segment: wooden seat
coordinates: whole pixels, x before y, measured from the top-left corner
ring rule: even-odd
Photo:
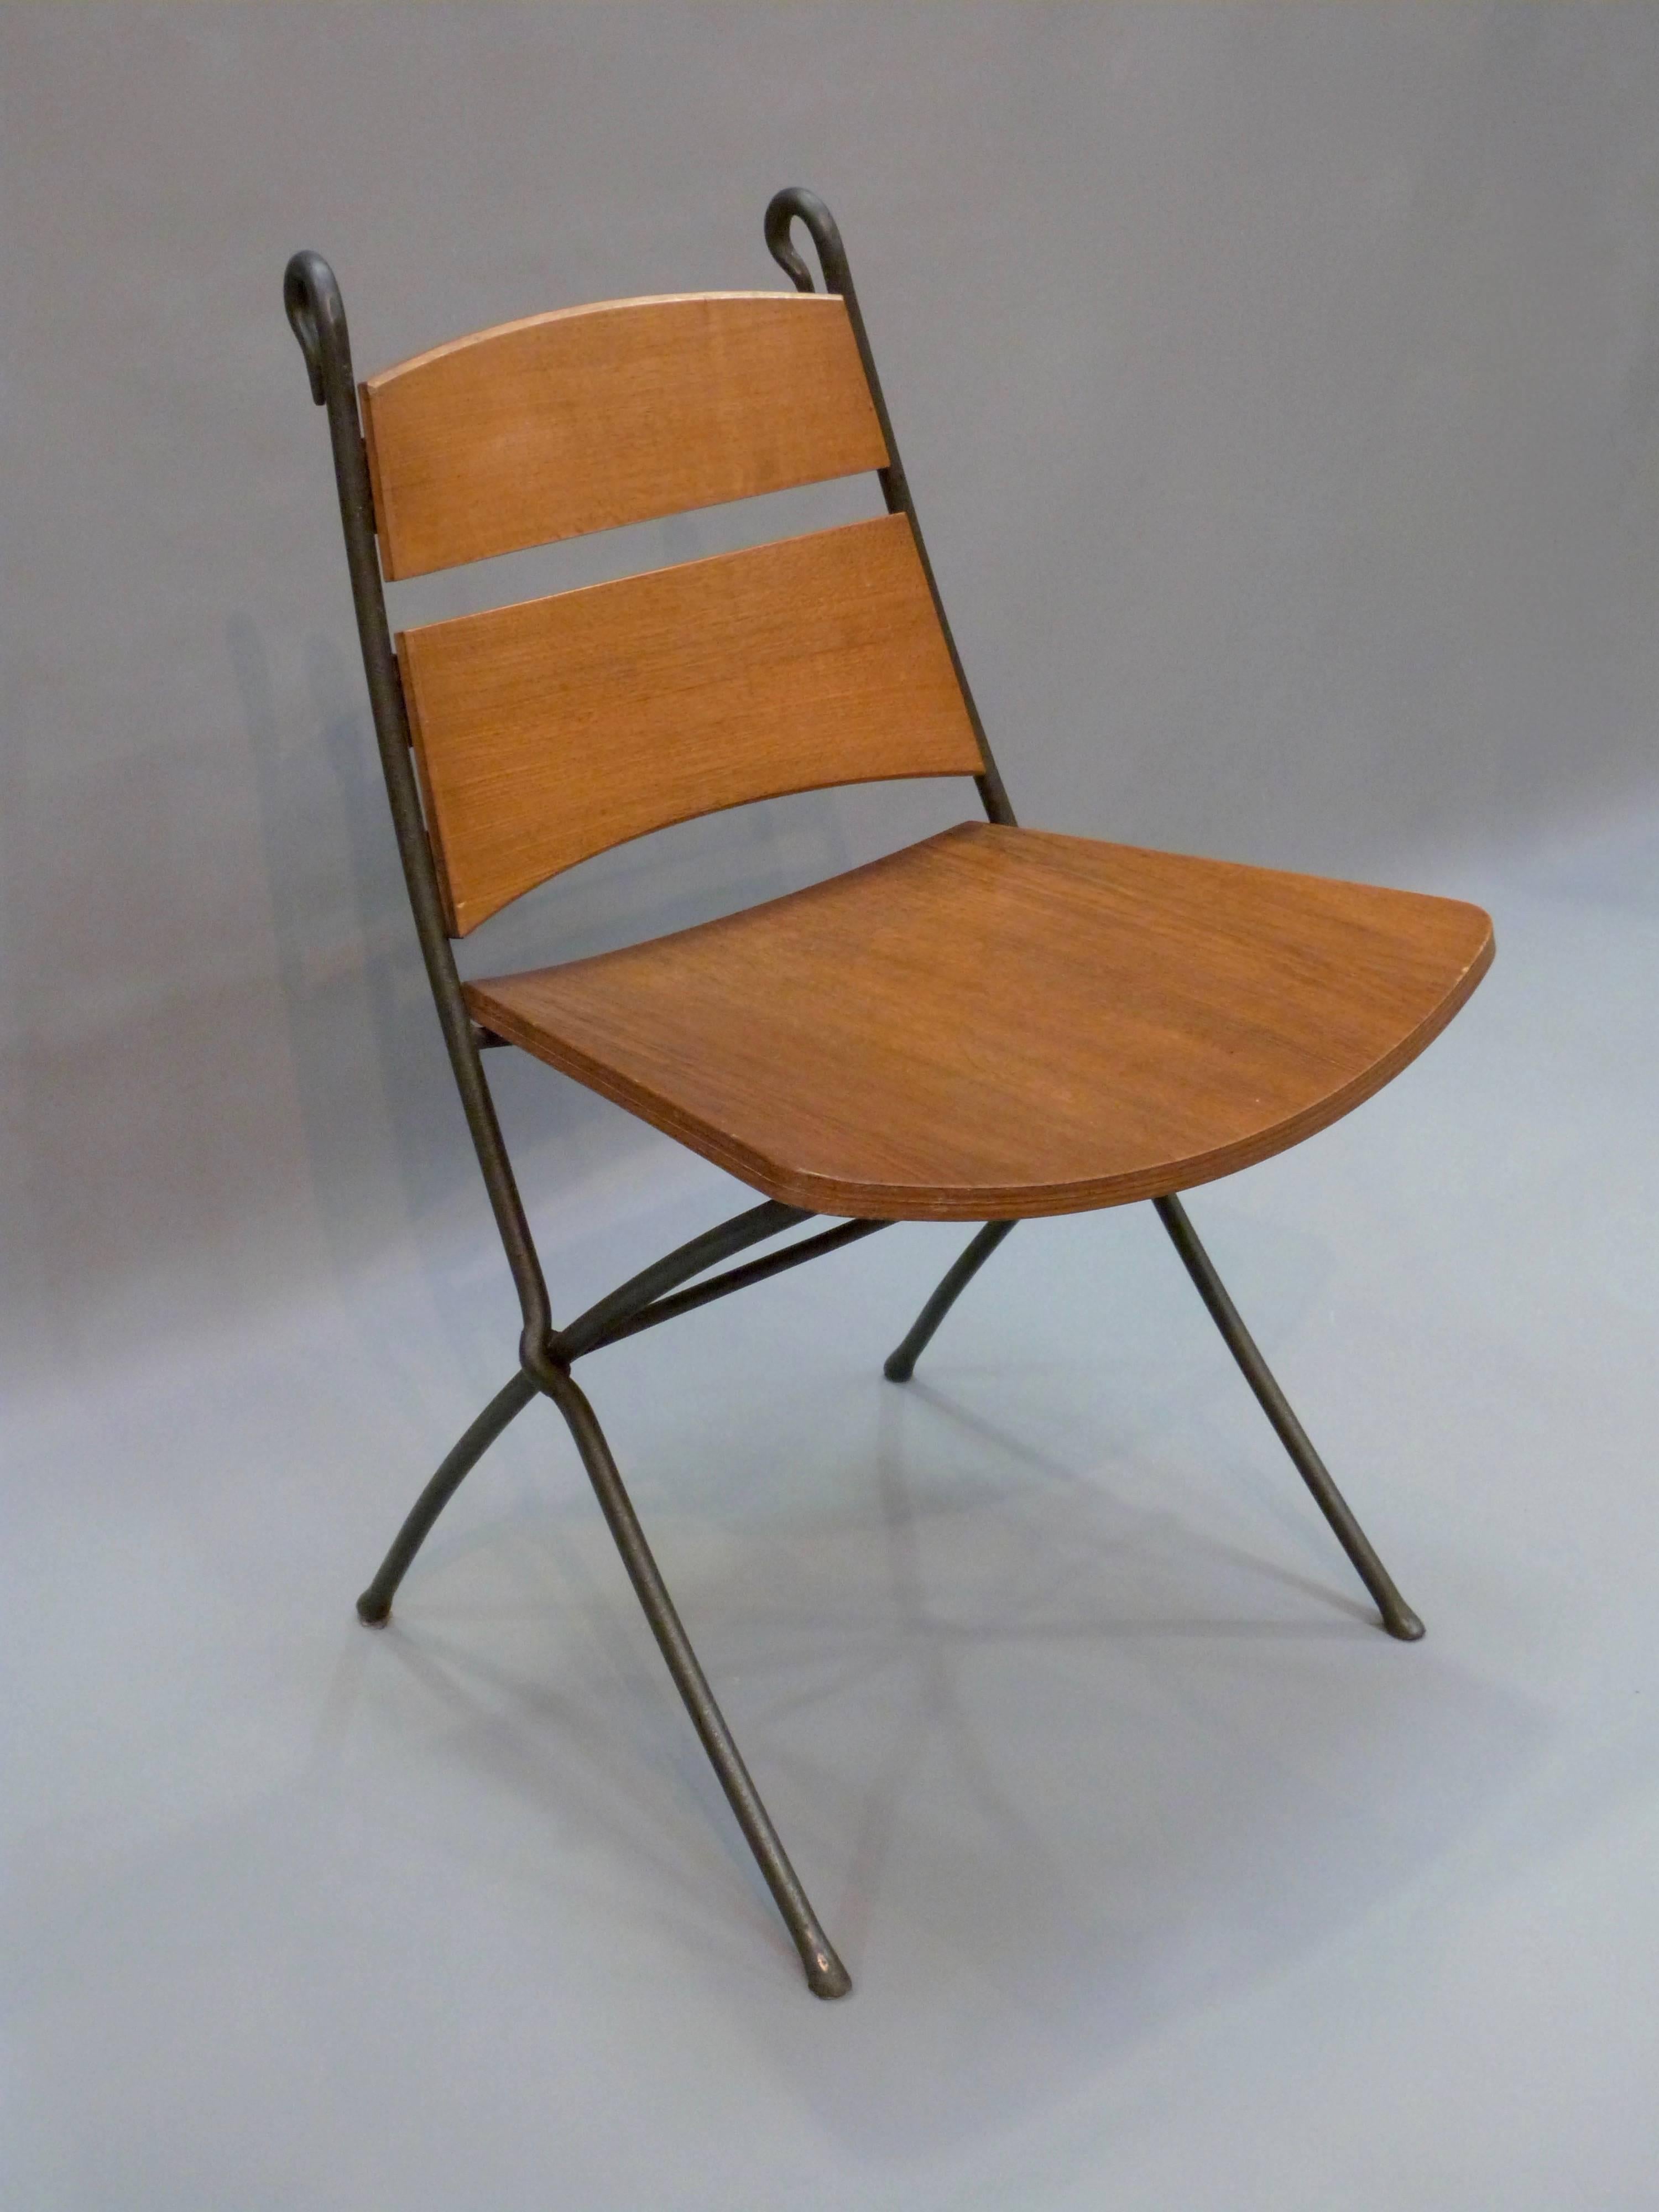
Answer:
[[[679,295],[560,309],[458,339],[356,385],[338,284],[319,255],[290,261],[284,296],[319,405],[325,405],[374,730],[417,933],[459,1097],[522,1312],[514,1371],[440,1463],[357,1606],[378,1626],[436,1518],[491,1441],[538,1395],[563,1417],[663,1656],[818,1996],[851,1986],[740,1757],[659,1571],[574,1364],[611,1345],[910,1218],[982,1224],[884,1366],[901,1383],[964,1288],[1018,1219],[1150,1199],[1239,1368],[1395,1638],[1423,1633],[1305,1434],[1217,1276],[1176,1194],[1279,1152],[1348,1112],[1405,1066],[1462,1005],[1492,956],[1487,917],[1459,902],[1018,828],[945,621],[834,219],[814,195],[788,187],[767,209],[765,241],[795,291]],[[815,788],[905,776],[970,780],[987,816],[787,897],[603,956],[462,984],[453,944],[562,871],[628,841],[715,810]],[[748,1182],[762,1202],[699,1235],[559,1325],[491,1098],[483,1047],[516,1044]],[[871,471],[887,512],[878,519],[405,630],[392,642],[385,584],[580,534]],[[812,1214],[844,1218],[736,1266],[737,1255],[801,1228]],[[793,242],[799,223],[817,246],[823,293]]]
[[[1396,1074],[1450,1019],[1491,962],[1492,927],[1480,909],[1455,902],[1009,827],[968,824],[821,884],[708,924],[594,958],[468,984],[465,1000],[479,1023],[641,1116],[774,1199],[817,1212],[867,1217],[984,1220],[1073,1212],[1179,1191],[1262,1159],[1332,1122]]]

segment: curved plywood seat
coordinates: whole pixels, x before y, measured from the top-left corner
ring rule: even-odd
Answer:
[[[1491,963],[1492,928],[1481,910],[1459,902],[1007,827],[967,824],[817,886],[720,921],[605,956],[466,986],[474,1018],[672,1135],[769,1197],[823,1214],[965,1220],[1056,1214],[1174,1193],[1265,1158],[1335,1121],[1399,1073],[1451,1018]]]

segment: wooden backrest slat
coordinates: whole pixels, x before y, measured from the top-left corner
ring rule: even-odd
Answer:
[[[514,898],[577,861],[657,827],[763,797],[870,779],[978,773],[983,764],[906,518],[888,516],[410,630],[397,640],[427,815],[453,931],[462,936]]]
[[[365,380],[361,391],[383,572],[395,580],[623,524],[884,466],[888,458],[843,301],[835,295],[739,292],[626,301],[552,313],[462,338]]]

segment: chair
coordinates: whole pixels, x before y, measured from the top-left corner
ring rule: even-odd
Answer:
[[[441,1027],[524,1316],[516,1370],[432,1476],[357,1609],[378,1626],[427,1533],[471,1466],[534,1396],[550,1398],[565,1419],[675,1684],[820,1997],[851,1986],[761,1802],[669,1595],[574,1364],[602,1347],[904,1219],[982,1224],[884,1366],[902,1383],[963,1288],[1019,1219],[1149,1200],[1275,1431],[1396,1638],[1422,1633],[1280,1392],[1193,1230],[1178,1193],[1273,1154],[1335,1121],[1404,1068],[1462,1006],[1492,957],[1489,920],[1470,905],[1018,828],[974,706],[928,562],[836,224],[820,199],[791,187],[766,210],[765,241],[796,289],[639,299],[559,311],[464,337],[355,385],[341,294],[326,262],[303,252],[288,265],[284,301],[329,424],[366,678],[402,863]],[[609,954],[462,984],[451,945],[555,873],[647,830],[760,798],[865,780],[969,776],[986,816],[803,891]],[[760,1197],[558,1327],[492,1104],[483,1054],[504,1044],[532,1053],[730,1171]],[[382,582],[677,511],[873,470],[885,499],[884,517],[404,632],[392,647]],[[833,1224],[733,1267],[720,1264],[817,1216]],[[816,245],[823,291],[791,242],[799,221]]]

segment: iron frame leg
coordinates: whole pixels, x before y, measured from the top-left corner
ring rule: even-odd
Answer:
[[[635,1590],[696,1733],[799,1954],[808,1986],[820,1999],[838,1999],[852,1989],[849,1975],[820,1924],[739,1753],[668,1592],[592,1407],[568,1373],[554,1367],[538,1381],[567,1423]]]
[[[917,1359],[969,1282],[1014,1228],[1013,1220],[990,1221],[981,1229],[950,1268],[897,1348],[886,1359],[883,1370],[888,1380],[901,1383],[911,1379]]]
[[[571,1359],[888,1225],[884,1221],[848,1221],[765,1259],[732,1268],[689,1291],[678,1286],[733,1254],[811,1218],[801,1211],[769,1202],[695,1237],[608,1295],[566,1330],[538,1340],[526,1329],[520,1370],[477,1416],[431,1477],[356,1609],[365,1624],[380,1627],[389,1618],[396,1589],[444,1507],[489,1445],[538,1394],[551,1399],[566,1422],[647,1622],[726,1798],[800,1956],[808,1987],[819,1997],[832,2000],[850,1991],[851,1979],[819,1922],[750,1775],[665,1584],[593,1409],[568,1372]]]
[[[850,1992],[851,1979],[818,1920],[752,1780],[667,1589],[592,1407],[562,1364],[538,1362],[538,1372],[522,1370],[489,1402],[447,1456],[411,1510],[374,1579],[358,1601],[357,1612],[367,1626],[384,1626],[398,1586],[441,1510],[477,1460],[524,1407],[539,1394],[553,1401],[566,1422],[637,1597],[690,1719],[800,1957],[808,1986],[819,1998],[834,1999]]]
[[[1177,1197],[1172,1194],[1153,1200],[1156,1211],[1213,1321],[1286,1451],[1378,1608],[1384,1629],[1400,1641],[1414,1642],[1425,1635],[1424,1623],[1401,1596],[1297,1419],[1238,1313]],[[917,1359],[966,1285],[1015,1225],[1011,1220],[987,1223],[946,1273],[902,1342],[884,1364],[890,1381],[909,1381]]]
[[[1303,1428],[1239,1315],[1176,1196],[1169,1195],[1152,1201],[1160,1218],[1202,1300],[1279,1439],[1378,1608],[1385,1630],[1401,1641],[1414,1642],[1425,1635],[1424,1623],[1403,1599]]]
[[[395,1592],[434,1522],[472,1467],[538,1392],[535,1381],[521,1369],[490,1401],[447,1455],[416,1502],[372,1582],[356,1601],[359,1617],[367,1626],[383,1626],[389,1617]]]

